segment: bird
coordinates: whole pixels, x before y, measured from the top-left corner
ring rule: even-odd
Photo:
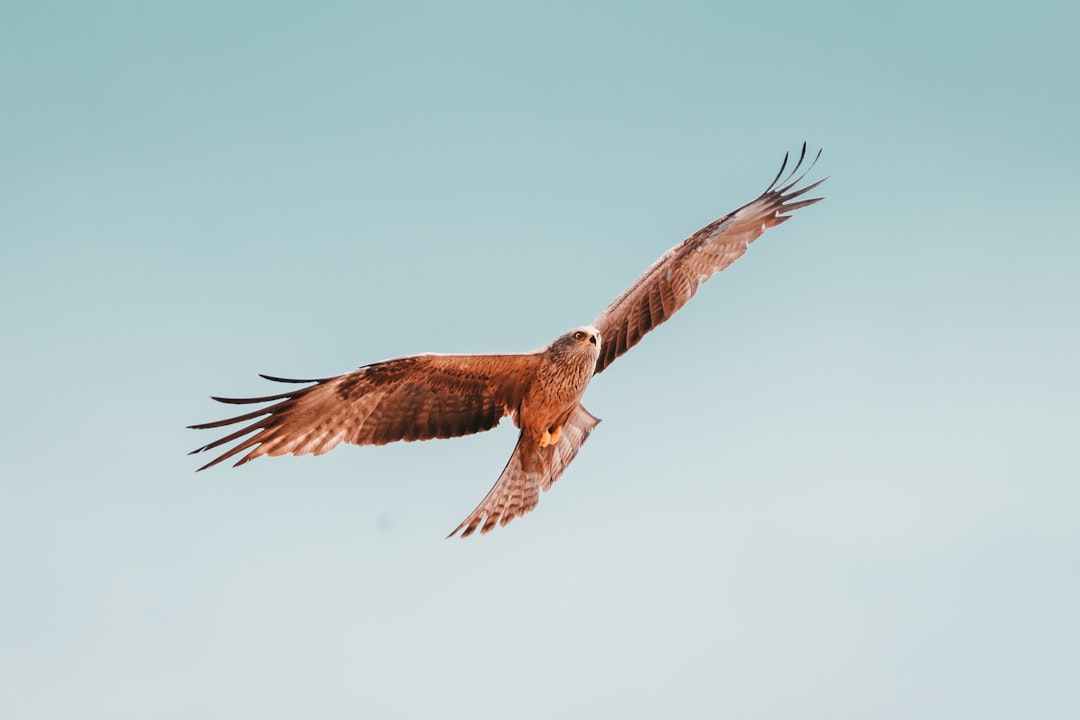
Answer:
[[[736,261],[761,234],[791,218],[793,212],[824,199],[804,196],[829,178],[802,184],[821,156],[821,149],[800,174],[808,153],[805,141],[797,161],[786,175],[788,152],[775,178],[757,198],[705,226],[666,252],[590,324],[567,331],[537,351],[512,354],[419,354],[373,363],[341,375],[314,379],[293,379],[261,374],[266,380],[299,386],[280,393],[250,398],[211,397],[227,405],[262,405],[256,409],[227,419],[187,426],[198,430],[241,427],[188,453],[220,452],[198,471],[238,456],[235,467],[261,456],[324,454],[340,444],[372,445],[463,436],[492,429],[508,415],[519,430],[516,446],[495,484],[473,511],[446,537],[468,537],[478,530],[482,535],[535,509],[540,497],[561,476],[600,421],[580,403],[590,381],[693,298],[701,284]]]

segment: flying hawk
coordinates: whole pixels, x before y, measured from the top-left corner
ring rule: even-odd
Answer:
[[[825,180],[797,187],[822,154],[820,150],[805,171],[794,177],[806,158],[806,143],[793,170],[785,177],[788,155],[773,182],[754,200],[710,224],[669,250],[589,325],[568,331],[540,350],[521,354],[467,355],[422,354],[375,363],[337,377],[300,380],[263,376],[270,381],[305,385],[282,393],[254,398],[212,398],[225,404],[268,404],[230,419],[189,426],[198,430],[241,424],[239,429],[191,452],[210,451],[239,440],[199,470],[241,454],[235,466],[263,455],[322,454],[342,443],[365,445],[455,437],[490,430],[509,414],[520,431],[518,442],[502,474],[482,502],[449,534],[467,537],[479,529],[482,534],[528,512],[537,505],[540,491],[547,491],[568,466],[599,421],[579,402],[591,379],[689,301],[699,285],[737,260],[764,231],[787,220],[793,212],[823,198],[798,199]]]

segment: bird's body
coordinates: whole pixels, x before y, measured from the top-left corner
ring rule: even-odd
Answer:
[[[562,335],[538,353],[534,377],[525,391],[515,422],[525,436],[537,439],[542,447],[551,444],[581,398],[593,375],[600,348],[599,332],[592,328],[580,328]]]
[[[817,202],[820,198],[792,201],[823,181],[795,189],[806,173],[790,180],[805,157],[806,146],[794,171],[776,188],[788,158],[772,184],[757,199],[700,230],[664,255],[590,325],[569,331],[533,353],[484,355],[415,355],[377,363],[337,377],[310,380],[266,379],[306,385],[289,392],[257,398],[214,398],[228,404],[270,404],[226,420],[190,426],[201,429],[243,424],[241,428],[192,452],[202,452],[240,441],[199,469],[203,469],[243,452],[237,466],[261,455],[322,454],[343,442],[360,445],[454,437],[491,429],[509,414],[520,431],[517,445],[497,483],[471,514],[450,535],[468,536],[478,529],[483,533],[535,508],[541,491],[546,491],[567,467],[598,422],[580,403],[591,378],[638,342],[644,334],[667,319],[690,299],[702,282],[734,262],[761,233],[789,218],[791,211]]]

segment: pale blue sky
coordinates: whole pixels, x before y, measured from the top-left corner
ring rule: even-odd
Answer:
[[[0,487],[0,713],[6,718],[466,717],[1069,718],[1080,716],[1080,550],[1078,192],[1080,73],[1076,5],[1033,2],[991,10],[983,3],[789,3],[452,3],[5,3],[0,10],[0,305],[3,322],[3,475]],[[604,422],[536,512],[480,539],[442,540],[485,494],[511,452],[513,428],[453,441],[338,450],[322,458],[279,458],[197,474],[186,452],[208,438],[183,426],[221,416],[207,396],[267,392],[255,373],[319,377],[403,353],[525,351],[593,318],[656,257],[698,227],[755,196],[802,140],[824,147],[825,201],[764,236],[738,264],[706,285],[691,304],[593,383],[584,404]]]

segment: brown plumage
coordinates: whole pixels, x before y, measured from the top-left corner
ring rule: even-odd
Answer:
[[[489,494],[452,533],[467,537],[478,529],[484,533],[534,509],[539,497],[564,471],[598,422],[579,402],[591,378],[640,341],[646,333],[669,318],[694,295],[699,285],[737,260],[764,231],[787,220],[792,212],[822,198],[796,200],[825,180],[796,188],[820,155],[797,178],[793,178],[807,156],[805,143],[795,168],[782,180],[788,157],[773,182],[758,198],[703,228],[663,255],[590,325],[567,332],[539,351],[521,354],[469,355],[423,354],[376,363],[337,377],[307,380],[262,377],[278,382],[306,385],[285,393],[255,398],[213,398],[227,404],[264,404],[254,411],[224,420],[189,426],[198,430],[238,425],[242,427],[192,452],[210,451],[239,440],[198,470],[239,455],[236,466],[263,455],[323,454],[343,442],[360,445],[454,437],[490,430],[509,414],[520,431],[514,452]]]

